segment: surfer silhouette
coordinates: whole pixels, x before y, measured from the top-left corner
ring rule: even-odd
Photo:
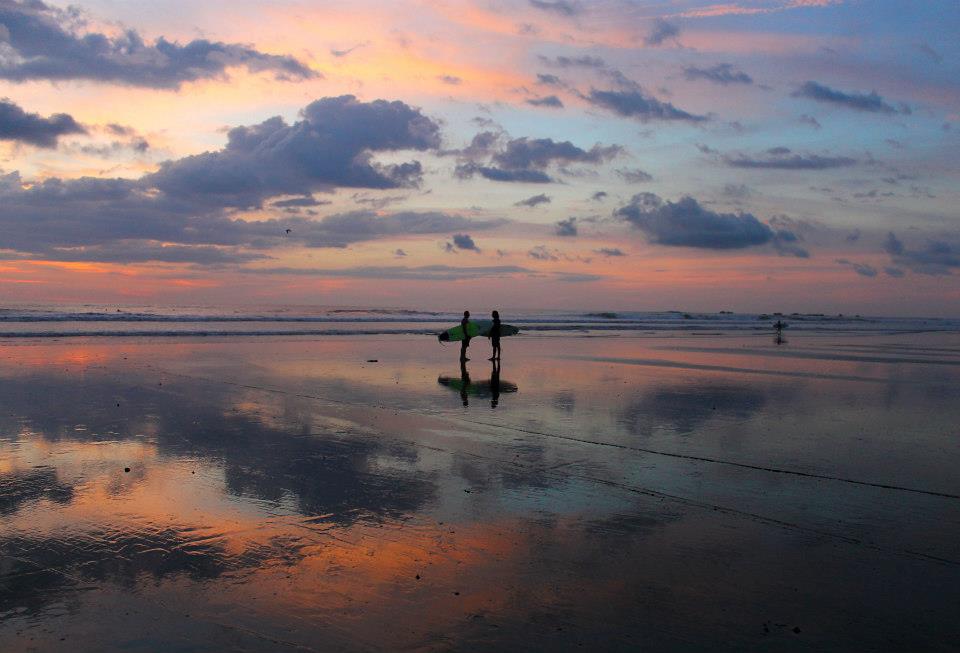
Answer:
[[[470,339],[468,331],[468,327],[470,315],[470,311],[464,311],[464,316],[461,321],[461,325],[463,333],[463,338],[461,342],[460,362],[465,362],[469,360],[467,357],[467,348],[469,347]]]
[[[487,360],[494,361],[499,361],[501,350],[500,337],[501,339],[501,323],[499,313],[496,309],[492,311],[493,324],[489,332],[492,348],[492,356]]]

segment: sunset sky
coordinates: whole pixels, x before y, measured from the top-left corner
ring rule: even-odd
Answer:
[[[0,0],[0,301],[7,303],[309,304],[453,309],[463,306],[653,310],[805,311],[960,317],[960,5],[954,0],[743,0],[717,3],[688,0],[467,0],[394,2],[95,0],[73,5],[35,0]]]

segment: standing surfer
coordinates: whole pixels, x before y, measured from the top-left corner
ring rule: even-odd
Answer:
[[[499,361],[501,352],[501,346],[500,342],[501,332],[501,323],[499,313],[496,309],[492,311],[493,324],[489,332],[492,348],[492,356],[487,360],[494,361]]]
[[[461,349],[460,358],[461,362],[465,362],[469,360],[466,355],[470,340],[468,329],[470,314],[468,310],[464,312],[464,316],[461,321],[461,325],[463,334],[463,338],[461,341]]]

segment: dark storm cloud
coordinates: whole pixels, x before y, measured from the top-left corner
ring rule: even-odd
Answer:
[[[528,99],[526,103],[534,106],[554,108],[563,108],[564,106],[562,101],[555,95],[550,95],[544,97]]]
[[[919,249],[909,248],[894,234],[890,231],[884,243],[884,250],[890,255],[892,262],[898,267],[893,269],[905,268],[915,273],[933,276],[941,276],[952,275],[955,269],[960,269],[960,246],[942,239],[930,239]],[[895,273],[890,273],[888,268],[889,276],[899,276]]]
[[[791,256],[799,258],[810,258],[810,254],[808,250],[799,244],[800,238],[797,234],[792,231],[784,229],[775,229],[771,243],[780,256]]]
[[[544,245],[539,245],[534,247],[527,252],[528,257],[541,261],[558,261],[560,257],[557,250],[551,250]]]
[[[677,246],[719,250],[738,249],[770,243],[777,240],[796,238],[791,232],[778,233],[749,213],[719,213],[706,208],[693,198],[686,195],[677,202],[665,201],[653,193],[641,193],[634,196],[628,204],[615,211],[614,215],[626,221],[646,235],[652,243],[668,246]]]
[[[158,172],[138,179],[81,178],[70,180],[51,178],[26,185],[17,172],[0,176],[0,240],[5,248],[29,256],[62,260],[155,261],[219,264],[250,261],[263,255],[244,252],[237,248],[263,250],[294,245],[310,247],[343,247],[351,243],[402,234],[448,233],[453,230],[489,228],[503,221],[472,221],[459,216],[426,212],[401,212],[383,216],[363,211],[332,215],[317,221],[300,218],[248,220],[233,219],[237,208],[260,207],[273,196],[301,196],[280,200],[273,206],[286,211],[320,204],[311,193],[344,186],[378,188],[414,183],[421,166],[417,162],[383,167],[372,160],[374,152],[408,149],[435,149],[439,144],[439,127],[415,109],[399,102],[359,102],[351,96],[321,99],[305,108],[299,121],[290,126],[278,117],[255,126],[232,129],[225,149],[165,163]]]
[[[753,84],[753,79],[742,71],[735,69],[732,64],[726,63],[721,63],[709,68],[700,68],[693,66],[684,69],[685,76],[689,80],[707,80],[721,85],[740,84]]]
[[[301,111],[301,120],[289,125],[278,116],[257,125],[233,128],[228,134],[228,145],[223,149],[163,163],[159,171],[144,178],[143,183],[158,189],[168,196],[199,204],[242,208],[259,207],[266,198],[283,194],[302,194],[342,187],[382,189],[417,186],[423,170],[419,162],[384,165],[372,161],[374,152],[436,149],[440,142],[438,125],[414,108],[398,101],[359,102],[353,95],[316,100]]]
[[[556,235],[563,237],[574,237],[578,235],[578,229],[575,216],[559,221],[556,224]]]
[[[559,77],[555,75],[538,73],[537,76],[537,84],[558,86],[562,86],[563,84]]]
[[[359,44],[345,49],[339,49],[331,48],[329,51],[331,55],[337,58],[341,58],[348,55],[359,48],[360,48],[367,44]]]
[[[73,134],[84,134],[88,131],[71,116],[63,113],[55,114],[45,118],[35,113],[28,113],[20,107],[7,99],[0,99],[0,140],[5,140],[28,144],[43,148],[53,148],[57,146],[58,138],[64,135]]]
[[[444,150],[438,153],[444,155],[454,155],[464,161],[477,161],[489,158],[499,148],[504,136],[504,132],[487,130],[476,134],[472,139],[470,144],[466,147],[461,149],[448,150]]]
[[[469,178],[477,174],[493,181],[531,183],[549,183],[555,180],[544,170],[555,165],[562,166],[573,163],[600,165],[622,154],[623,148],[617,145],[605,146],[597,143],[587,151],[567,141],[557,141],[547,138],[540,139],[518,138],[503,142],[498,134],[484,132],[475,136],[469,148],[448,153],[457,155],[461,161],[456,167],[455,174],[458,178]],[[487,163],[480,162],[487,158],[491,160]]]
[[[579,2],[571,2],[568,0],[528,0],[529,4],[533,7],[541,10],[569,17],[576,15],[582,12],[582,8]]]
[[[292,208],[313,207],[326,204],[330,204],[331,202],[324,200],[318,200],[311,196],[306,196],[271,202],[270,206],[278,208]]]
[[[460,249],[469,250],[478,250],[478,248],[470,235],[466,234],[455,234],[452,238],[454,245]]]
[[[589,163],[596,164],[603,163],[623,153],[623,148],[617,145],[607,146],[596,144],[589,150],[584,150],[574,145],[569,141],[554,141],[548,138],[537,139],[519,138],[508,141],[504,150],[494,155],[493,161],[504,168],[513,169],[531,168],[542,169],[553,163]]]
[[[116,136],[132,136],[136,134],[136,131],[131,127],[114,123],[110,123],[104,126],[104,128],[107,132]]]
[[[135,180],[82,178],[75,180],[49,179],[24,188],[20,176],[15,173],[0,177],[0,240],[7,249],[59,260],[153,260],[218,264],[253,259],[260,255],[240,252],[234,248],[245,247],[264,250],[293,245],[312,247],[344,247],[351,243],[398,235],[442,233],[465,228],[484,229],[503,224],[503,220],[475,221],[459,216],[433,212],[400,212],[381,216],[369,211],[334,214],[315,221],[299,217],[263,220],[237,220],[221,207],[209,207],[169,197]]]
[[[851,261],[850,260],[841,258],[834,261],[838,264],[849,267],[859,275],[864,277],[873,278],[878,275],[878,270],[874,267],[865,263],[859,263]]]
[[[874,91],[869,94],[848,93],[831,88],[813,81],[806,81],[792,96],[810,99],[823,103],[833,104],[861,111],[890,114],[901,113],[909,113],[909,109],[905,108],[898,109],[889,104]]]
[[[455,174],[458,178],[465,179],[477,174],[491,181],[523,183],[551,183],[555,180],[544,172],[537,170],[509,170],[470,163],[456,166]]]
[[[884,250],[892,256],[898,256],[904,254],[904,246],[901,240],[892,232],[888,232],[887,236],[884,242]]]
[[[608,248],[600,248],[592,251],[602,256],[609,257],[622,257],[627,255],[623,251],[618,248]]]
[[[66,149],[67,153],[79,152],[83,154],[104,158],[108,158],[131,151],[141,154],[149,150],[150,146],[149,142],[140,137],[135,137],[128,142],[114,141],[107,144],[96,145],[92,144],[84,145],[73,145]]]
[[[593,104],[611,111],[621,116],[635,118],[645,122],[652,120],[701,122],[708,120],[706,116],[695,115],[679,109],[669,102],[663,102],[647,94],[639,88],[625,90],[603,90],[591,89],[584,99]]]
[[[658,17],[654,23],[644,40],[645,44],[651,46],[657,46],[668,40],[674,39],[680,34],[680,30],[678,26]]]
[[[553,67],[566,69],[579,67],[584,68],[604,69],[607,65],[603,59],[595,56],[586,55],[575,57],[561,56],[549,57],[540,55],[538,60],[547,65]]]
[[[652,180],[653,176],[646,172],[640,169],[628,169],[624,168],[615,170],[617,175],[621,177],[625,181],[629,183],[644,183]]]
[[[229,68],[241,66],[253,72],[270,71],[279,79],[310,79],[319,75],[293,57],[267,54],[248,46],[197,39],[183,45],[160,38],[148,44],[137,31],[129,29],[117,36],[94,32],[79,33],[72,26],[78,16],[75,9],[62,10],[37,0],[0,0],[0,26],[4,27],[5,54],[0,59],[0,78],[18,82],[33,80],[92,80],[147,87],[176,89],[183,83],[198,80],[224,78]]]
[[[518,206],[535,207],[541,204],[549,203],[551,202],[551,198],[545,194],[539,194],[517,202],[513,205]]]
[[[811,154],[794,153],[789,148],[781,147],[777,147],[769,149],[760,156],[743,154],[725,155],[721,158],[725,164],[732,167],[743,168],[789,170],[820,170],[851,166],[859,163],[856,159],[844,156],[830,156]]]

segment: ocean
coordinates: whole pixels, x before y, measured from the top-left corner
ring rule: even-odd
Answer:
[[[0,308],[0,338],[125,337],[143,336],[170,337],[207,336],[338,336],[361,335],[433,335],[459,322],[463,313],[456,311],[432,311],[404,308],[322,307],[306,306],[261,306],[229,307],[77,304],[53,306],[8,306]],[[500,309],[504,322],[518,326],[524,335],[547,336],[552,335],[631,336],[679,334],[743,334],[769,332],[777,320],[787,323],[787,333],[832,334],[854,333],[885,334],[960,331],[960,320],[956,319],[807,314],[659,311],[541,311]],[[486,313],[474,312],[474,318],[487,317]]]

